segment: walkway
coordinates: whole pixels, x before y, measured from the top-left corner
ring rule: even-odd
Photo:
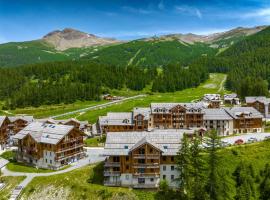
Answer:
[[[138,95],[134,96],[121,99],[122,100],[117,100],[102,104],[93,106],[86,108],[73,111],[62,114],[57,115],[53,116],[51,116],[52,119],[65,116],[74,114],[79,113],[80,113],[92,110],[101,109],[105,108],[112,105],[121,103],[125,101],[134,99],[139,98],[147,96],[143,94],[142,95]]]
[[[225,75],[225,76],[222,81],[221,80],[220,86],[218,90],[218,92],[222,92],[220,91],[224,90],[224,85],[227,78],[227,75]]]
[[[54,172],[48,173],[31,173],[15,172],[9,171],[5,166],[2,170],[3,176],[26,176],[26,178],[16,187],[20,187],[24,188],[31,182],[33,178],[37,177],[46,176],[51,176],[53,175],[65,173],[88,165],[103,161],[106,159],[104,158],[106,157],[102,156],[104,148],[93,148],[87,147],[89,148],[86,148],[88,156],[86,158],[82,159],[75,163],[72,163],[70,167],[66,169]],[[14,197],[15,192],[16,193],[15,189],[12,193],[12,196]],[[13,198],[13,199],[17,199],[15,198]]]

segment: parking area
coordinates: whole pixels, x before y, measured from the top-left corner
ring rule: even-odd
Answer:
[[[222,141],[228,143],[232,145],[238,140],[242,140],[244,144],[245,143],[249,143],[253,142],[262,141],[266,139],[268,138],[266,137],[270,137],[270,133],[250,133],[246,134],[243,134],[243,135],[227,137],[222,139]],[[254,138],[256,139],[251,139]]]

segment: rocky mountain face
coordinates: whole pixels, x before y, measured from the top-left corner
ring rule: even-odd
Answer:
[[[188,44],[192,44],[196,42],[208,43],[210,44],[215,43],[221,40],[227,40],[232,38],[244,36],[248,36],[256,33],[266,28],[268,26],[256,26],[258,27],[247,28],[239,27],[228,31],[206,35],[197,35],[192,33],[184,34],[173,34],[165,35],[158,37],[153,37],[144,39],[145,41],[154,40],[178,40],[181,42],[187,43]]]
[[[62,51],[71,48],[78,48],[96,46],[120,43],[120,41],[114,39],[106,38],[99,37],[92,34],[85,33],[74,29],[68,28],[67,28],[63,30],[62,31],[58,30],[51,32],[44,36],[42,40],[54,46],[56,50]]]

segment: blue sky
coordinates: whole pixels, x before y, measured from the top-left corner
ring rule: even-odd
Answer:
[[[12,41],[26,41],[40,38],[51,31],[68,27],[78,29],[83,31],[101,36],[112,37],[125,40],[173,33],[186,33],[190,32],[200,34],[206,34],[223,31],[240,26],[246,27],[270,24],[270,0],[165,0],[72,0],[0,0],[0,43]]]

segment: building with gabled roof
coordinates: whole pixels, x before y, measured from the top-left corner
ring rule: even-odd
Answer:
[[[220,106],[222,101],[221,98],[220,94],[204,94],[204,95],[201,101],[205,103],[207,103],[209,108],[219,108]]]
[[[259,111],[262,115],[264,115],[265,118],[269,118],[270,116],[270,105],[269,107],[270,102],[270,98],[266,98],[265,96],[247,96],[249,97],[245,97],[245,99],[247,106],[252,107]]]
[[[33,116],[23,115],[19,115],[15,116],[12,116],[8,117],[10,121],[11,122],[9,126],[10,132],[10,133],[14,135],[15,134],[22,130],[24,128],[29,124],[33,122],[34,121],[34,117]]]
[[[258,132],[262,132],[263,128],[262,130],[263,121],[262,123],[263,116],[259,111],[252,107],[235,107],[237,106],[230,108],[224,108],[224,109],[233,119],[233,133],[245,133]]]
[[[18,149],[16,157],[18,161],[30,164],[42,168],[57,169],[65,165],[76,161],[84,156],[83,145],[84,147],[83,138],[84,134],[77,129],[73,126],[65,125],[53,124],[49,124],[37,122],[33,122],[27,126],[22,130],[16,134],[13,138],[17,145]]]
[[[108,186],[121,186],[137,188],[157,188],[161,179],[166,179],[171,187],[176,185],[175,179],[179,176],[178,172],[176,169],[175,157],[181,144],[180,143],[185,131],[190,132],[190,130],[155,130],[151,131],[118,132],[111,133],[107,133],[106,143],[105,144],[104,155],[108,156],[105,162],[104,174],[105,178],[103,183]]]
[[[233,94],[226,94],[223,96],[224,102],[225,104],[238,105],[240,104],[240,100],[237,95],[236,93],[231,93]]]

